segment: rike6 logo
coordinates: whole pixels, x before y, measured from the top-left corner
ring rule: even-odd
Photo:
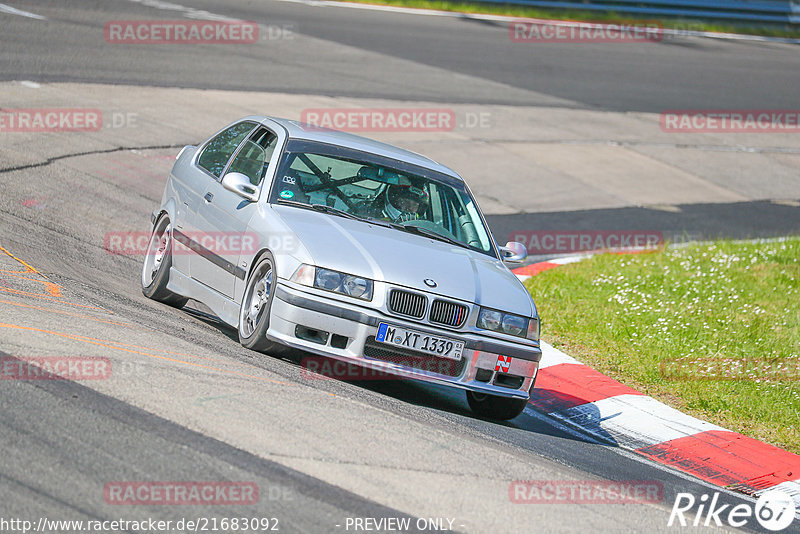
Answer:
[[[740,528],[750,524],[753,516],[761,527],[770,531],[780,531],[788,527],[795,518],[796,508],[795,502],[790,494],[778,488],[774,488],[763,493],[757,500],[754,507],[749,504],[739,504],[732,507],[728,504],[719,504],[719,492],[715,492],[711,498],[705,493],[698,500],[691,493],[677,493],[668,522],[670,528],[676,521],[681,527],[692,526],[711,526],[712,522],[715,526],[722,527],[726,523],[732,527]],[[685,512],[696,513],[693,521],[690,524],[684,516]]]

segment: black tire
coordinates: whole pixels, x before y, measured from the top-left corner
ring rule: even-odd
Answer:
[[[237,329],[240,343],[246,348],[257,351],[275,353],[280,351],[281,346],[266,339],[266,333],[269,326],[271,306],[274,296],[277,279],[274,258],[270,252],[266,251],[260,257],[251,270],[242,298]]]
[[[466,393],[468,403],[473,412],[484,417],[497,420],[510,420],[520,415],[528,403],[528,399],[516,399],[468,391]]]
[[[166,286],[169,280],[173,242],[172,227],[168,217],[165,213],[156,221],[150,239],[142,270],[142,276],[141,281],[143,294],[149,298],[179,308],[183,307],[189,299],[169,291]]]

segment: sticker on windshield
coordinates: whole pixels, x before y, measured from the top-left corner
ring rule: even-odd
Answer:
[[[288,184],[295,185],[296,183],[296,178],[291,176],[285,175],[282,180],[284,182]]]
[[[280,192],[280,197],[284,199],[290,199],[294,197],[294,192],[290,190],[285,190]]]

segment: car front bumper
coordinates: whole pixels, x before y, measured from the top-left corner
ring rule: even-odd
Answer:
[[[434,328],[429,325],[407,321],[401,318],[304,291],[281,282],[276,287],[271,309],[270,322],[266,337],[275,342],[338,360],[354,363],[361,367],[400,377],[427,381],[487,394],[513,398],[528,398],[537,374],[541,351],[538,346],[509,342],[468,333]],[[408,359],[375,357],[375,351],[380,350],[374,340],[380,322],[466,343],[461,362],[428,356],[419,358],[433,364],[416,367],[407,366]],[[412,359],[423,355],[417,352],[407,351]],[[402,352],[387,346],[385,350],[392,354]],[[498,356],[504,356],[501,368],[498,361]],[[372,357],[365,356],[365,346],[368,351]],[[447,371],[435,372],[439,368]]]

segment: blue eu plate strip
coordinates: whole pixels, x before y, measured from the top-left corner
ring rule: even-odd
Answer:
[[[380,342],[384,342],[388,326],[386,323],[380,323],[379,326],[376,337],[376,340]]]

